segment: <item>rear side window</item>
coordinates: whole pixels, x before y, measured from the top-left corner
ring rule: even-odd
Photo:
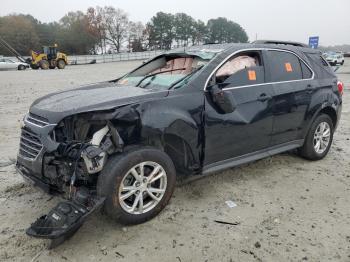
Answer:
[[[325,59],[322,56],[322,55],[314,53],[307,53],[306,55],[318,64],[323,66],[327,67],[329,66]]]
[[[317,78],[322,78],[335,77],[334,72],[334,71],[332,68],[326,61],[322,56],[321,53],[304,53],[309,59],[310,62],[313,70],[315,73]]]
[[[306,65],[304,62],[300,61],[300,62],[302,69],[303,79],[308,79],[312,78],[312,74],[313,74],[311,70]]]
[[[303,73],[300,61],[298,57],[293,54],[288,52],[278,51],[268,51],[269,62],[270,62],[271,81],[274,82],[297,80],[303,79]]]

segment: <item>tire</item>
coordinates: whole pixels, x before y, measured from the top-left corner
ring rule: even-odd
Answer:
[[[34,70],[38,70],[40,67],[36,64],[30,64],[30,67]]]
[[[27,68],[23,65],[19,65],[18,68],[18,70],[22,71],[20,70],[25,70]]]
[[[97,192],[99,196],[106,197],[105,203],[103,209],[108,216],[120,223],[128,225],[144,223],[159,214],[163,208],[167,205],[174,191],[176,180],[176,173],[174,165],[171,159],[162,151],[148,147],[131,149],[119,155],[115,155],[110,158],[98,178],[97,187]],[[155,171],[154,179],[160,177],[154,182],[149,183],[151,187],[147,186],[147,183],[141,183],[136,180],[134,175],[131,174],[132,170],[136,170],[136,174],[140,174],[140,164],[144,163],[144,172],[145,176],[143,180],[151,179],[149,176]],[[159,199],[156,200],[150,196],[149,190],[153,191],[152,195]],[[144,209],[141,209],[141,196]],[[124,199],[121,199],[130,193],[130,196]],[[154,190],[162,190],[162,192],[154,192]],[[160,170],[157,172],[156,167]],[[122,190],[123,186],[126,190]]]
[[[344,65],[344,61],[345,63],[344,59],[341,64],[342,65]]]
[[[61,59],[57,61],[57,68],[60,69],[64,69],[66,65],[65,61]]]
[[[43,60],[38,64],[40,64],[40,68],[44,70],[50,69],[49,68],[49,62],[47,60]]]
[[[299,149],[299,154],[303,157],[309,160],[313,160],[314,161],[323,159],[328,153],[331,146],[333,140],[334,128],[332,120],[329,116],[325,114],[321,114],[313,122],[305,139],[304,145]],[[321,132],[322,127],[323,123],[325,125],[325,129],[329,127],[329,135],[327,139],[325,137],[315,138],[317,132]],[[318,151],[315,147],[317,146],[317,140],[319,139],[328,144],[327,146],[320,142],[320,147]],[[327,133],[324,130],[323,134]],[[323,149],[322,146],[323,145]]]

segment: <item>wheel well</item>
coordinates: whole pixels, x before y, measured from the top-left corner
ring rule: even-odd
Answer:
[[[322,109],[319,114],[327,114],[332,119],[333,127],[336,127],[337,123],[337,115],[335,110],[331,107],[326,107]]]
[[[187,142],[183,139],[182,138],[175,135],[168,135],[170,134],[164,136],[164,152],[170,157],[173,162],[177,172],[181,174],[187,174],[195,172],[194,168],[196,165],[195,161],[196,162],[191,149]]]
[[[151,140],[152,142],[148,141],[148,143],[140,144],[128,145],[124,148],[124,152],[127,152],[136,148],[144,147],[148,147],[161,150],[169,156],[173,163],[175,167],[177,174],[185,175],[190,174],[196,173],[201,165],[196,160],[192,150],[188,143],[182,138],[178,136],[171,134],[166,134],[162,140],[158,139]]]

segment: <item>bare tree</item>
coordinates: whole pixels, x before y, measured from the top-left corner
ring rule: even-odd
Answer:
[[[113,45],[116,49],[118,53],[119,53],[124,42],[127,40],[128,34],[129,23],[128,14],[124,11],[120,9],[116,9],[110,6],[103,7],[103,12],[102,17],[106,32],[105,37],[109,43]]]

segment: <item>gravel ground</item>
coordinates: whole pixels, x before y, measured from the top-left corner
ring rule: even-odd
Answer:
[[[46,213],[59,201],[24,183],[21,177],[15,171],[13,163],[18,149],[20,120],[34,99],[54,91],[67,89],[88,83],[111,79],[135,67],[139,62],[130,62],[67,67],[66,70],[33,71],[29,70],[24,72],[14,71],[0,72],[0,261],[173,261],[177,262],[196,261],[350,261],[350,101],[350,59],[339,72],[339,78],[345,82],[346,86],[342,119],[329,154],[323,161],[311,162],[301,159],[292,152],[279,155],[213,175],[190,181],[179,182],[170,204],[159,216],[147,223],[138,226],[126,227],[117,224],[99,213],[94,214],[72,238],[54,250],[46,250],[48,241],[26,237],[25,230],[38,216]],[[234,201],[238,207],[230,208],[224,203],[228,200]],[[215,220],[230,222],[237,225],[218,224]]]

